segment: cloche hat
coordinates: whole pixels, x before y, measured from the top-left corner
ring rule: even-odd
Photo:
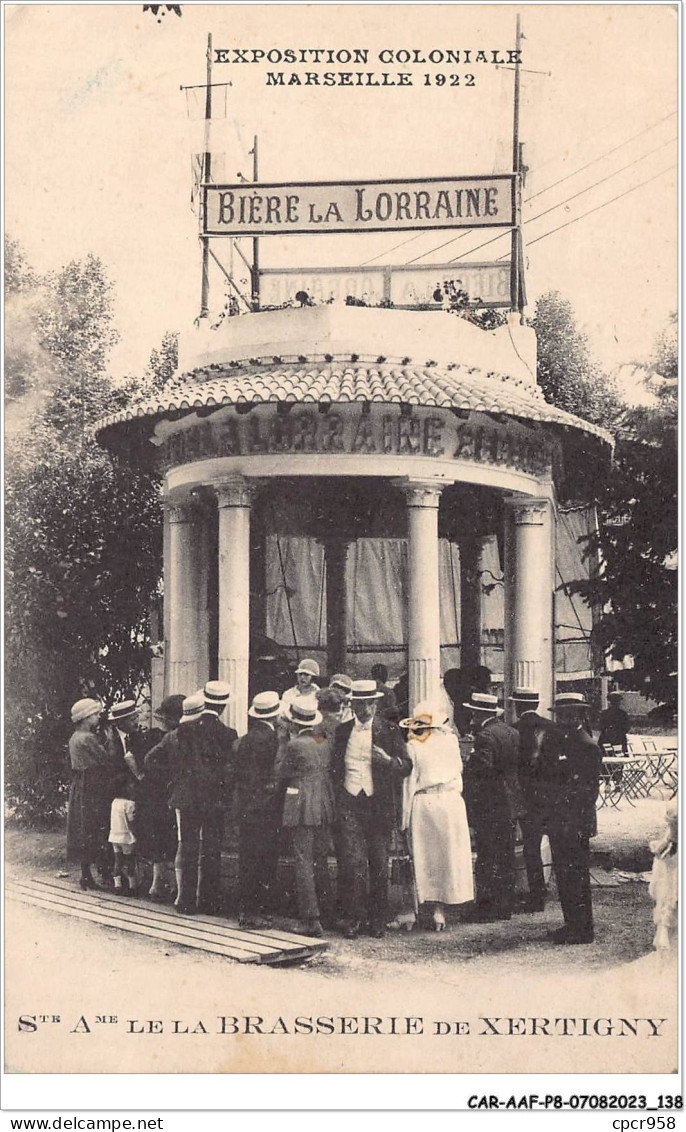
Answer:
[[[313,677],[319,677],[320,673],[320,668],[318,663],[316,660],[309,658],[304,658],[295,669],[296,675],[300,673],[308,674]]]
[[[73,704],[71,711],[71,719],[72,723],[78,723],[94,715],[98,715],[101,713],[103,706],[101,702],[93,698],[83,698]]]

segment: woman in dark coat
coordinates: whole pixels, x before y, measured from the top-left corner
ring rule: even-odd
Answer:
[[[320,938],[323,934],[319,909],[329,903],[328,851],[335,811],[333,790],[329,775],[330,743],[318,729],[322,722],[322,714],[307,701],[297,700],[285,707],[284,716],[290,729],[291,739],[276,769],[277,790],[285,787],[283,827],[290,830],[294,858],[301,933]]]
[[[96,699],[86,698],[76,702],[71,709],[71,719],[76,728],[69,741],[69,754],[72,771],[72,780],[69,799],[67,829],[67,859],[73,863],[79,863],[81,868],[80,885],[81,889],[94,889],[98,887],[91,873],[91,865],[96,864],[104,875],[107,871],[110,853],[108,841],[113,778],[113,764],[108,752],[96,737],[95,732],[98,727],[103,704]]]
[[[170,771],[163,758],[159,765],[146,767],[142,775],[137,774],[138,781],[136,789],[136,817],[135,822],[138,854],[152,863],[152,880],[149,895],[153,900],[162,901],[166,899],[165,891],[169,892],[169,900],[174,898],[175,883],[167,881],[166,874],[174,861],[177,850],[177,833],[175,816],[168,803]],[[145,761],[145,755],[167,735],[178,727],[182,716],[184,695],[176,694],[164,698],[154,715],[161,725],[136,733],[132,747],[138,769],[142,771]]]

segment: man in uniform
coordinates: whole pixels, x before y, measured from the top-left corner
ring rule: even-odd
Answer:
[[[510,919],[514,901],[515,877],[515,828],[517,819],[523,811],[518,775],[519,735],[515,729],[500,719],[497,697],[488,693],[472,692],[470,700],[462,705],[471,713],[474,733],[474,748],[464,770],[464,793],[469,822],[474,834],[476,854],[476,908],[473,918],[476,923]]]
[[[590,852],[589,839],[595,829],[595,805],[599,787],[601,752],[598,746],[582,727],[588,705],[582,693],[568,692],[555,697],[554,712],[560,734],[555,786],[551,796],[549,835],[560,902],[565,925],[551,935],[558,944],[589,944],[594,938],[590,877]]]
[[[390,836],[397,819],[397,794],[402,779],[410,774],[412,765],[399,728],[389,721],[375,718],[378,700],[383,699],[374,680],[358,680],[353,683],[352,703],[355,719],[336,728],[330,771],[338,808],[339,901],[345,920],[344,938],[355,939],[366,922],[372,937],[383,937],[388,917],[388,857]],[[364,876],[368,872],[369,882],[368,894]]]
[[[531,912],[542,912],[545,906],[546,890],[541,849],[542,836],[548,832],[548,823],[552,768],[555,758],[555,739],[558,733],[554,723],[538,713],[540,696],[537,690],[526,688],[516,688],[510,698],[516,715],[515,727],[519,735],[519,779],[525,811],[519,819],[523,840],[523,849],[529,892],[525,910]]]

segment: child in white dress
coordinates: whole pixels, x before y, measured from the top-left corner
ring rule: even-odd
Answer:
[[[133,825],[136,807],[135,802],[131,796],[133,787],[128,776],[120,776],[115,784],[115,796],[111,805],[109,842],[113,845],[114,859],[113,881],[115,894],[136,895],[138,880],[137,873],[136,840]],[[122,883],[126,877],[126,886]]]
[[[664,951],[676,943],[675,932],[677,924],[678,884],[678,809],[676,799],[665,808],[665,824],[660,837],[649,844],[654,859],[649,891],[655,905],[653,920],[657,928],[652,946],[658,951]]]

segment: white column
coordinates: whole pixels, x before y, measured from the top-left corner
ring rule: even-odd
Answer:
[[[218,566],[219,612],[218,645],[218,677],[231,687],[231,696],[226,712],[226,722],[242,736],[247,729],[249,666],[250,610],[250,524],[251,490],[244,478],[239,476],[215,485],[219,509]]]
[[[400,484],[406,498],[408,513],[408,663],[410,712],[420,700],[441,698],[439,550],[438,533],[438,509],[442,486],[431,482],[410,482]]]
[[[551,504],[546,500],[506,500],[505,567],[505,696],[510,696],[513,687],[520,686],[536,689],[540,694],[540,711],[546,715],[553,701],[554,689],[554,632],[553,613],[554,561],[553,514]]]
[[[165,510],[164,594],[165,652],[165,694],[192,694],[208,680],[209,670],[207,623],[207,534],[205,514],[201,506],[191,499],[175,503],[167,503]]]

